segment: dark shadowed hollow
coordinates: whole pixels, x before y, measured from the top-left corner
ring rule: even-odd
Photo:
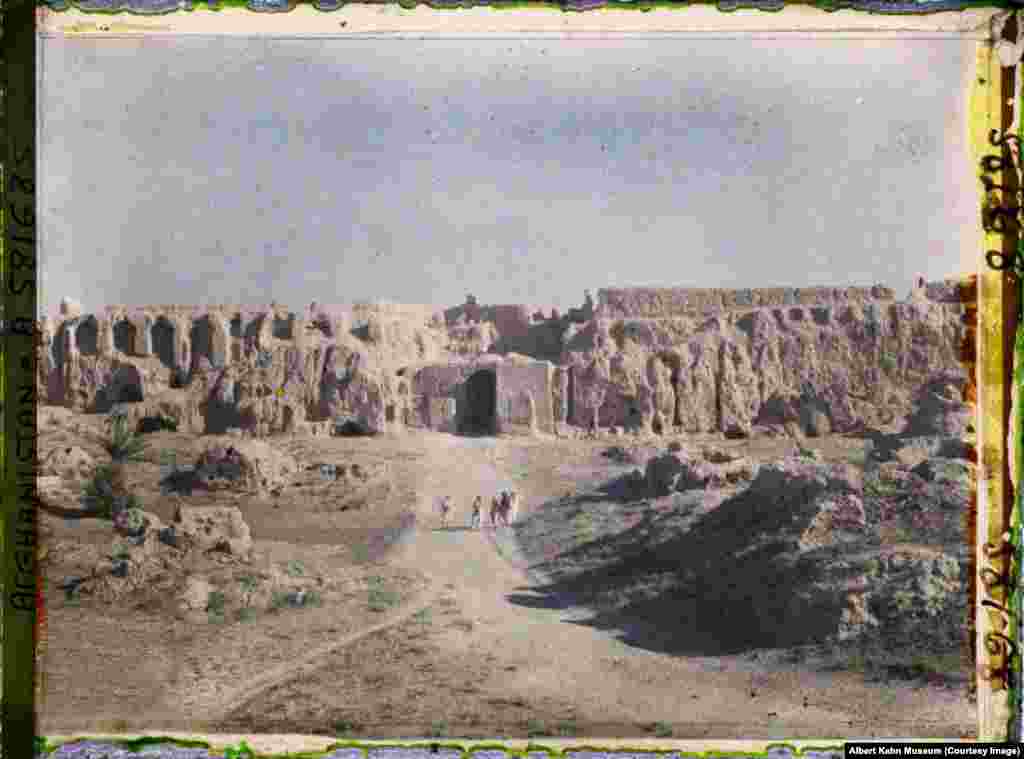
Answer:
[[[461,433],[468,435],[487,435],[495,433],[496,427],[497,386],[495,372],[487,370],[480,370],[471,376],[466,384],[467,410],[462,424]]]

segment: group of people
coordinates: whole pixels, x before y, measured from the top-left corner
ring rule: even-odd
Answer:
[[[495,526],[501,524],[508,527],[515,517],[519,503],[520,494],[511,490],[505,490],[491,498],[490,519],[491,524]],[[477,529],[481,527],[482,513],[484,506],[484,496],[477,495],[474,499],[472,505],[471,528]],[[443,528],[447,528],[452,506],[452,499],[449,495],[440,500],[441,522]]]

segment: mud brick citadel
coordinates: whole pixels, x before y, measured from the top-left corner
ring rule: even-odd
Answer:
[[[717,431],[731,437],[784,433],[796,426],[810,435],[848,431],[864,424],[884,424],[910,407],[912,398],[937,377],[960,377],[966,305],[963,288],[956,281],[926,282],[919,278],[903,300],[886,287],[728,290],[700,289],[604,289],[568,314],[521,305],[478,305],[472,296],[454,308],[380,303],[325,310],[314,303],[301,315],[273,305],[256,309],[232,305],[109,307],[101,314],[83,314],[74,302],[64,298],[58,317],[42,319],[37,382],[42,403],[101,413],[120,403],[133,418],[172,417],[183,431],[220,434],[235,429],[242,435],[331,434],[340,429],[362,434],[423,428],[460,434],[539,433],[571,435],[588,428],[656,433]]]

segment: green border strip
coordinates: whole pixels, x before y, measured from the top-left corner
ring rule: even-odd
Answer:
[[[343,741],[331,744],[321,751],[269,754],[256,752],[243,741],[234,746],[224,746],[203,741],[154,736],[125,739],[102,737],[80,737],[57,742],[49,742],[42,738],[37,739],[36,752],[49,755],[63,745],[88,741],[136,752],[158,745],[171,745],[181,748],[200,748],[212,753],[223,753],[227,759],[319,759],[339,750],[351,749],[361,751],[364,759],[368,759],[370,750],[385,750],[458,751],[463,759],[473,759],[474,752],[487,751],[501,751],[512,759],[525,759],[531,754],[545,753],[549,759],[566,759],[569,753],[588,752],[606,754],[615,759],[615,754],[631,754],[654,759],[669,754],[710,759],[731,759],[735,757],[770,757],[770,752],[787,751],[794,757],[801,757],[811,753],[843,754],[844,748],[841,742],[835,745],[809,745],[802,748],[784,742],[769,743],[763,751],[744,750],[729,752],[712,749],[692,750],[669,748],[632,748],[625,746],[610,748],[587,744],[568,746],[561,749],[530,742],[523,748],[514,749],[497,742],[482,743],[468,747],[450,742],[364,743],[356,741]],[[921,740],[912,743],[924,745],[932,741]]]
[[[1015,338],[1012,381],[1016,388],[1017,399],[1012,434],[1017,485],[1014,497],[1015,502],[1010,524],[1011,542],[1013,550],[1010,574],[1010,585],[1011,593],[1009,602],[1011,638],[1015,639],[1017,648],[1009,663],[1009,691],[1010,723],[1007,729],[1008,740],[1020,742],[1024,736],[1024,718],[1021,677],[1024,672],[1020,647],[1024,630],[1024,619],[1021,614],[1024,603],[1024,578],[1021,565],[1021,551],[1024,546],[1022,531],[1024,524],[1024,446],[1024,420],[1020,406],[1024,398],[1024,321],[1019,315]],[[1018,243],[1018,253],[1024,257],[1024,239]],[[1024,302],[1024,279],[1020,284],[1022,304]],[[1018,68],[1018,76],[1024,76],[1024,66]],[[1024,107],[1024,101],[1018,103],[1018,107]],[[1019,132],[1024,137],[1024,125]]]
[[[3,234],[4,244],[0,265],[4,291],[2,333],[3,382],[4,434],[2,534],[3,562],[2,714],[0,743],[3,758],[14,759],[31,756],[35,737],[36,607],[39,600],[37,577],[37,533],[35,500],[36,420],[34,327],[36,314],[36,69],[36,5],[28,0],[7,0],[4,6],[3,33],[6,69],[4,100],[6,151],[2,181]]]

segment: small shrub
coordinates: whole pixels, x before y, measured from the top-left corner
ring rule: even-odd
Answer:
[[[443,719],[432,723],[429,734],[430,737],[444,737],[448,731],[448,725]]]
[[[127,529],[133,531],[141,529],[145,526],[145,516],[141,509],[135,506],[129,506],[125,512],[125,525]]]
[[[549,733],[543,723],[531,717],[526,724],[527,734],[529,738],[547,736],[550,734]]]
[[[385,611],[395,605],[399,602],[399,597],[397,593],[379,588],[374,587],[370,589],[368,600],[369,609],[376,612]]]
[[[115,498],[113,486],[113,468],[108,465],[98,465],[83,490],[82,504],[85,508],[95,509],[99,517],[105,519],[112,519],[115,508]]]
[[[656,737],[663,738],[670,738],[673,734],[673,729],[669,724],[662,722],[657,722],[652,726],[652,730]]]
[[[309,607],[320,607],[323,603],[320,593],[316,591],[308,591],[303,598],[303,605]]]
[[[118,543],[114,546],[112,550],[111,556],[113,559],[120,560],[128,559],[130,554],[126,545]]]
[[[431,610],[428,608],[424,608],[419,611],[413,616],[413,620],[417,623],[422,624],[428,624],[431,620]]]
[[[256,615],[255,609],[248,607],[243,607],[238,612],[238,617],[239,621],[246,622],[254,620]]]
[[[225,605],[225,597],[223,592],[219,591],[211,591],[208,596],[207,606],[207,610],[213,613],[223,614]]]
[[[237,747],[228,746],[225,750],[224,755],[225,759],[250,759],[255,756],[254,752],[243,739]]]
[[[208,622],[213,625],[223,624],[226,620],[225,616],[223,611],[217,612],[213,610],[208,610]]]
[[[292,577],[304,576],[305,568],[303,562],[296,560],[291,560],[288,562],[285,572]]]
[[[336,734],[343,735],[353,733],[359,730],[359,727],[356,723],[346,719],[335,720],[332,726]]]
[[[285,592],[276,591],[272,593],[270,608],[276,611],[288,605],[288,600],[289,594]]]
[[[575,736],[577,732],[577,727],[574,720],[565,720],[558,723],[557,728],[557,733],[562,736]]]
[[[238,580],[243,590],[248,593],[255,591],[259,584],[259,580],[257,577],[250,575],[245,575]]]

